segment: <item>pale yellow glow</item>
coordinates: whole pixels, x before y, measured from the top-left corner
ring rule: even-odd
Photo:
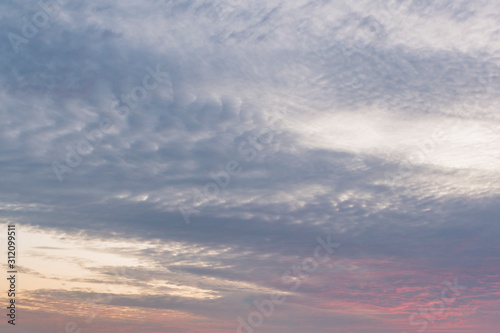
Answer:
[[[132,267],[134,271],[144,270],[146,277],[157,264],[152,258],[138,256],[134,251],[153,249],[161,251],[167,250],[174,255],[184,253],[189,253],[190,247],[177,243],[144,242],[136,240],[112,240],[94,239],[79,234],[73,235],[27,226],[17,225],[17,268],[19,272],[18,288],[26,292],[42,289],[55,289],[59,290],[132,295],[142,295],[157,292],[162,295],[167,295],[205,299],[218,297],[216,292],[199,288],[193,285],[179,283],[179,278],[172,273],[172,279],[178,282],[169,281],[168,270],[162,267],[164,275],[150,277],[147,281],[140,281],[132,280],[122,268],[127,267]],[[113,271],[113,267],[117,268],[115,275],[103,274],[99,269],[103,271]],[[215,255],[220,252],[212,251],[208,255]],[[8,269],[3,263],[3,270]],[[5,230],[7,225],[2,225]]]

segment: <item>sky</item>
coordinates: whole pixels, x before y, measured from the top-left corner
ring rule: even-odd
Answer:
[[[8,280],[0,282],[1,331],[23,333],[255,333],[413,333],[495,333],[500,323],[500,133],[500,5],[495,0],[347,0],[269,0],[155,0],[91,1],[71,0],[0,1],[0,268],[7,277],[7,225],[17,225],[17,325],[7,324]]]

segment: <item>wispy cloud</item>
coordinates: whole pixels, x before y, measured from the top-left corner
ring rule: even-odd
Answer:
[[[439,296],[442,281],[460,276],[469,289],[428,330],[462,332],[493,332],[497,321],[498,294],[499,140],[499,77],[498,5],[493,1],[316,1],[190,1],[107,1],[95,2],[70,1],[15,53],[8,33],[22,34],[23,16],[30,21],[40,8],[37,1],[0,3],[2,39],[0,69],[0,166],[0,207],[2,221],[20,224],[24,229],[26,295],[26,328],[38,321],[41,331],[62,330],[69,321],[91,332],[235,332],[237,316],[248,312],[251,303],[275,292],[289,292],[280,280],[281,274],[311,250],[318,235],[332,234],[344,246],[336,261],[323,266],[258,330],[269,332],[366,332],[408,331],[408,316]],[[222,190],[190,208],[199,211],[188,225],[177,207],[193,203],[193,191],[202,191],[233,160],[242,168]],[[75,149],[90,137],[100,143],[59,181],[52,164],[66,165],[66,146]],[[142,98],[145,75],[153,75],[145,67],[165,74],[165,80]],[[274,125],[271,144],[262,144],[262,131]],[[113,297],[107,304],[93,305],[101,294]],[[107,118],[114,125],[105,133],[100,129]],[[96,319],[87,323],[90,310]]]

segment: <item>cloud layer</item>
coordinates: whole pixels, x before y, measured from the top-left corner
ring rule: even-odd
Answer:
[[[244,318],[273,293],[284,293],[288,299],[255,331],[270,332],[407,332],[421,328],[407,319],[441,297],[441,290],[456,277],[467,288],[433,321],[421,314],[413,320],[428,322],[427,332],[491,332],[498,323],[499,190],[499,58],[498,5],[493,1],[281,1],[119,1],[84,2],[73,0],[57,6],[45,26],[34,20],[42,8],[34,1],[2,3],[0,82],[0,166],[0,206],[3,221],[22,225],[26,234],[24,267],[27,278],[25,327],[35,326],[38,332],[60,332],[68,321],[74,321],[84,330],[95,332],[236,332],[239,316]],[[292,292],[281,274],[314,254],[317,238],[330,235],[343,246],[330,260],[302,281],[299,289]],[[32,37],[25,36],[32,24],[37,30]]]

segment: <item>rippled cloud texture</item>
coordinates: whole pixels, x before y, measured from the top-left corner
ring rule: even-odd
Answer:
[[[34,1],[1,1],[0,120],[0,205],[2,222],[19,225],[20,287],[18,323],[14,329],[1,320],[2,332],[183,332],[216,333],[449,332],[494,333],[500,324],[500,225],[500,111],[500,6],[493,0],[250,1],[168,0]],[[272,295],[286,298],[268,314]],[[319,241],[342,244],[331,254]],[[329,255],[328,260],[315,260],[315,254]]]

